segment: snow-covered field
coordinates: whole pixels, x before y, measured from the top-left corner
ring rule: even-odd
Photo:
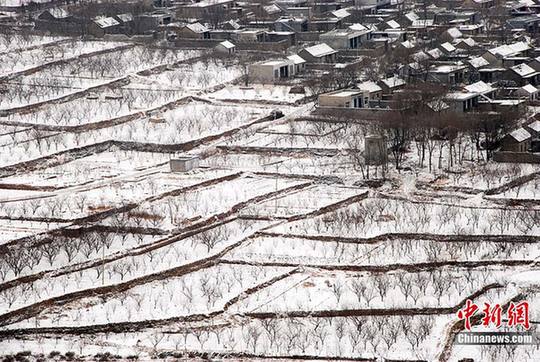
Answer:
[[[448,144],[436,145],[430,171],[427,160],[420,166],[417,141],[408,145],[401,169],[365,166],[364,137],[374,130],[372,123],[325,120],[310,113],[315,105],[290,85],[243,84],[244,60],[232,55],[215,57],[207,50],[188,50],[104,41],[69,40],[57,37],[19,34],[8,38],[0,34],[0,76],[35,68],[35,73],[18,75],[0,87],[0,327],[0,358],[18,354],[14,360],[135,360],[186,358],[253,359],[332,359],[453,362],[472,357],[479,361],[539,361],[539,348],[494,349],[455,345],[449,336],[467,297],[482,306],[484,302],[506,304],[512,297],[530,300],[532,328],[538,328],[538,272],[540,225],[540,191],[537,165],[472,162],[477,156],[469,139],[458,145],[461,156],[450,165]],[[191,171],[171,171],[170,160],[198,160]]]

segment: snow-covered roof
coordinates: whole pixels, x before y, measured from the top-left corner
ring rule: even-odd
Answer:
[[[196,2],[188,5],[186,6],[195,7],[206,7],[213,6],[219,4],[223,4],[228,3],[233,1],[231,0],[200,0],[202,1]]]
[[[356,37],[358,37],[370,32],[371,31],[364,27],[362,30],[354,30],[353,28],[349,27],[345,29],[335,29],[325,33],[321,35],[320,39],[322,40],[331,38],[340,37],[347,37],[350,39]]]
[[[417,61],[415,62],[422,61],[428,59],[429,59],[429,55],[428,55],[423,51],[418,51],[411,56],[413,60]]]
[[[411,41],[407,40],[408,41],[401,42],[401,44],[404,48],[409,49],[415,48],[413,47],[415,46]]]
[[[195,33],[202,33],[210,31],[203,25],[198,22],[195,23],[187,24],[185,27]]]
[[[337,9],[339,10],[332,11],[331,14],[335,17],[339,19],[342,19],[350,16],[351,14],[345,9]]]
[[[235,45],[229,41],[227,40],[224,41],[218,44],[220,45],[227,49],[230,49],[235,47]]]
[[[532,0],[518,0],[517,3],[521,6],[532,6],[536,5],[534,1]]]
[[[473,38],[468,37],[470,38],[459,39],[457,42],[457,44],[464,43],[470,47],[472,47],[477,44],[476,43]]]
[[[303,49],[306,51],[310,54],[315,57],[320,57],[332,54],[337,53],[337,51],[333,49],[328,45],[326,43],[322,43]]]
[[[540,132],[540,122],[538,119],[527,126],[529,128],[536,132]]]
[[[522,63],[514,66],[509,69],[513,70],[516,73],[522,77],[529,77],[537,73],[533,68],[526,64]]]
[[[400,24],[398,23],[394,20],[389,20],[391,21],[387,21],[386,23],[389,27],[393,29],[397,29],[400,28]]]
[[[521,87],[521,89],[530,94],[533,94],[538,92],[538,89],[532,85],[530,84],[524,85],[526,86]]]
[[[441,57],[443,55],[440,49],[436,48],[434,49],[430,49],[432,50],[427,51],[427,55],[428,53],[433,59],[437,59]]]
[[[519,128],[513,131],[508,135],[513,138],[518,142],[522,142],[530,138],[531,138],[531,134],[525,129],[522,127]]]
[[[457,26],[460,31],[471,31],[483,28],[485,26],[482,24],[463,24]]]
[[[225,24],[229,24],[232,28],[237,30],[241,28],[241,25],[236,21],[232,19],[226,22],[225,23]]]
[[[294,64],[302,64],[306,62],[305,60],[298,55],[296,54],[294,54],[287,57],[288,59],[293,61]]]
[[[479,81],[472,84],[465,86],[464,88],[469,92],[484,94],[490,93],[494,90],[490,85],[482,81]]]
[[[263,8],[266,13],[271,15],[272,14],[280,13],[282,11],[277,5],[273,4],[272,5],[264,6],[263,7]]]
[[[361,91],[359,90],[340,90],[326,94],[335,97],[349,97],[361,94]]]
[[[357,84],[357,88],[363,91],[366,91],[370,93],[382,91],[382,88],[374,82],[372,81],[364,81],[366,82],[359,83]]]
[[[128,22],[133,21],[133,15],[130,13],[125,13],[123,14],[118,14],[117,17],[118,18],[123,22]]]
[[[393,75],[395,76],[388,78],[380,80],[388,87],[391,88],[402,86],[406,84],[406,82],[402,79],[396,75]]]
[[[475,97],[478,96],[476,93],[464,92],[453,92],[447,94],[446,99],[461,101],[464,101]]]
[[[55,18],[58,19],[66,18],[70,16],[69,12],[67,10],[60,8],[52,8],[47,11]]]
[[[470,65],[474,67],[474,68],[478,68],[489,65],[489,62],[484,58],[480,56],[471,59],[468,61]]]
[[[523,42],[517,42],[512,44],[506,45],[502,45],[488,50],[490,53],[504,57],[506,57],[514,55],[527,50],[531,48],[530,47],[527,43]]]
[[[412,12],[407,13],[404,15],[408,20],[412,22],[419,19],[419,17],[415,12],[411,11]]]
[[[94,23],[95,23],[101,28],[106,28],[118,25],[120,24],[117,20],[111,17],[103,17],[105,18],[94,19]]]
[[[446,42],[441,44],[440,43],[440,47],[444,49],[444,50],[448,52],[452,52],[456,50],[456,49],[453,45],[448,42]]]
[[[369,29],[365,26],[359,23],[357,23],[350,25],[348,28],[355,31],[365,31]]]
[[[454,39],[462,37],[462,34],[460,30],[455,27],[451,27],[453,28],[449,28],[446,32]]]
[[[445,64],[434,66],[433,67],[430,71],[432,73],[441,73],[446,74],[455,72],[461,70],[462,70],[466,67],[460,62],[458,62],[454,64]]]

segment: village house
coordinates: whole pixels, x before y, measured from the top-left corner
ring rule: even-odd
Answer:
[[[335,49],[356,49],[360,47],[362,43],[366,42],[369,38],[370,30],[362,26],[363,30],[356,26],[356,30],[350,27],[346,29],[336,29],[326,33],[320,35],[320,40]]]
[[[419,20],[421,18],[414,12],[412,11],[407,13],[400,17],[397,21],[400,25],[403,28],[407,28],[412,25],[415,21]]]
[[[210,34],[209,29],[197,22],[196,23],[186,24],[184,25],[176,23],[170,24],[166,28],[175,32],[178,38],[197,39],[210,39]]]
[[[529,101],[537,101],[539,98],[539,89],[534,86],[530,84],[527,84],[517,89],[515,93],[516,95]]]
[[[463,35],[461,31],[457,28],[456,27],[452,27],[443,32],[440,37],[441,42],[454,42],[458,39],[463,37]]]
[[[471,51],[476,45],[476,43],[474,39],[469,37],[470,38],[464,38],[460,39],[455,42],[455,46],[458,50],[459,49],[467,51]]]
[[[462,8],[479,9],[488,9],[494,6],[495,2],[494,0],[467,0],[463,1]]]
[[[526,64],[520,64],[509,68],[504,74],[504,79],[509,80],[515,82],[519,86],[523,86],[527,84],[538,85],[540,80],[540,73],[531,67]]]
[[[403,89],[406,85],[406,81],[396,75],[393,76],[393,77],[382,79],[377,83],[381,87],[383,94],[391,94],[398,90]]]
[[[497,90],[490,85],[482,81],[477,81],[477,82],[467,85],[463,87],[464,90],[470,93],[474,93],[479,95],[481,99],[488,100],[490,101],[495,98],[495,91]]]
[[[285,31],[300,32],[304,32],[308,31],[308,22],[307,18],[301,17],[283,17],[276,20],[273,25],[275,31],[281,32]]]
[[[236,51],[236,45],[235,45],[231,42],[227,40],[224,41],[215,46],[215,51],[226,54],[234,54]]]
[[[120,24],[123,33],[128,34],[132,32],[134,30],[135,24],[133,15],[130,13],[125,13],[123,14],[118,14],[114,16],[115,20],[117,20]]]
[[[265,41],[268,42],[275,42],[284,43],[288,46],[291,46],[296,45],[296,32],[288,31],[284,31],[280,32],[276,31],[267,31],[265,34]]]
[[[504,66],[504,59],[519,56],[526,56],[528,51],[532,48],[525,42],[517,42],[515,43],[506,45],[502,45],[488,50],[481,55],[492,65],[500,66]]]
[[[534,121],[525,126],[525,127],[532,136],[533,138],[538,139],[540,136],[540,120],[534,120]]]
[[[201,0],[201,1],[183,5],[178,6],[178,16],[181,17],[191,19],[200,19],[204,18],[209,19],[213,18],[218,19],[223,17],[229,9],[230,10],[234,5],[234,0]]]
[[[259,62],[249,65],[248,70],[249,78],[255,81],[261,82],[261,83],[278,81],[279,80],[291,78],[295,74],[294,69],[295,71],[294,62],[289,59],[281,59],[279,60],[271,60]]]
[[[530,133],[524,128],[520,127],[505,136],[501,141],[501,151],[510,152],[527,152],[530,150],[532,137]]]
[[[286,58],[290,60],[293,62],[294,66],[294,74],[299,74],[303,72],[304,72],[306,63],[306,61],[298,55],[296,54],[294,54],[289,56]]]
[[[484,32],[485,28],[484,24],[461,24],[456,26],[461,33],[465,36],[473,36],[482,34]]]
[[[297,54],[308,63],[332,63],[336,61],[336,57],[338,52],[325,43],[321,43],[313,46],[302,49],[302,50]]]
[[[135,18],[135,28],[138,33],[145,33],[156,30],[160,27],[172,23],[174,18],[172,13],[166,10],[158,10],[151,13],[138,14]]]
[[[338,19],[343,21],[351,17],[351,13],[349,12],[345,9],[336,9],[338,10],[331,11],[330,14]]]
[[[452,92],[446,95],[445,101],[450,107],[451,110],[460,113],[465,113],[477,108],[479,103],[479,94],[472,92]]]
[[[540,71],[540,57],[535,57],[534,59],[527,63],[527,65],[533,68],[534,70],[539,71]]]
[[[391,1],[392,0],[354,0],[354,3],[355,7],[362,8],[371,8],[375,9],[384,7],[390,5]]]
[[[309,20],[308,27],[308,31],[321,32],[325,32],[333,30],[333,29],[342,28],[342,23],[339,19],[331,17],[327,17],[325,18],[314,18]]]
[[[381,100],[382,100],[383,92],[382,88],[376,83],[372,81],[365,81],[357,84],[356,87],[357,88],[363,92],[368,96],[370,102],[377,102]]]
[[[262,29],[243,29],[240,31],[235,33],[235,37],[238,42],[246,43],[247,42],[261,42],[265,41],[266,31]]]
[[[87,21],[81,18],[74,17],[71,13],[64,9],[58,8],[52,8],[46,10],[39,14],[35,21],[35,29],[37,30],[63,34],[82,34],[86,32],[87,26]]]
[[[442,51],[443,54],[447,56],[451,56],[455,51],[456,53],[456,47],[455,47],[451,44],[448,42],[446,42],[439,45],[438,49]]]
[[[452,85],[463,83],[466,75],[467,66],[459,62],[459,63],[434,66],[427,71],[429,76],[428,80],[433,81],[440,83]]]
[[[88,26],[88,33],[96,37],[102,37],[106,34],[115,34],[122,33],[122,26],[117,20],[112,17],[105,17],[101,18],[97,18],[90,22]]]
[[[369,96],[368,98],[367,92],[357,89],[343,89],[319,95],[318,99],[319,107],[353,108],[364,108],[368,106]]]

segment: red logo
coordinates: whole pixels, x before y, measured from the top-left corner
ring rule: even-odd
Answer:
[[[526,301],[522,301],[516,304],[511,302],[508,308],[506,315],[508,319],[507,326],[514,327],[519,325],[523,326],[526,330],[530,330],[529,317],[529,303]],[[493,307],[488,303],[484,303],[484,307],[482,311],[484,315],[481,321],[483,326],[488,326],[492,325],[498,328],[502,325],[502,310],[500,305],[496,303]],[[457,312],[457,316],[460,320],[464,320],[465,329],[471,331],[471,323],[470,319],[480,308],[470,300],[466,300],[465,306]]]

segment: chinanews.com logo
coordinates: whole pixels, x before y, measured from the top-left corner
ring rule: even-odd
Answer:
[[[504,314],[505,318],[503,320],[503,308],[498,304],[492,305],[489,303],[485,303],[481,311],[484,315],[479,319],[480,307],[470,300],[467,300],[465,306],[457,312],[457,317],[464,322],[465,331],[458,333],[455,339],[455,344],[470,345],[502,345],[506,344],[525,345],[538,344],[539,341],[538,336],[532,333],[529,317],[529,303],[526,301],[521,301],[517,303],[511,302],[506,310]],[[502,326],[506,331],[471,331],[473,320],[475,325],[479,324],[483,327],[500,329]]]

